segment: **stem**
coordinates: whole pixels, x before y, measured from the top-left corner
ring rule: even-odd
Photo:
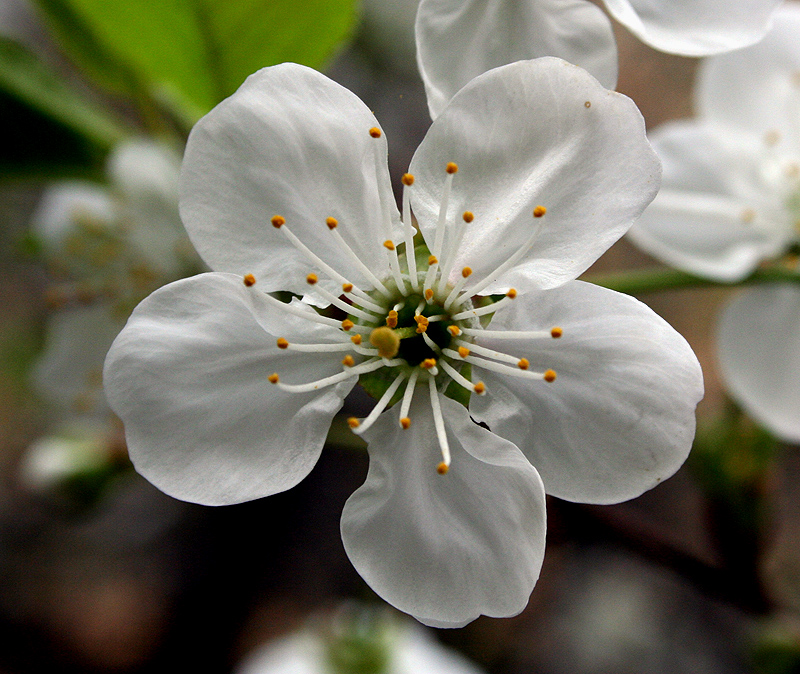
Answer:
[[[760,268],[747,277],[739,281],[726,283],[697,276],[679,270],[663,268],[632,270],[609,274],[588,275],[583,280],[626,294],[636,294],[688,288],[733,287],[766,283],[800,283],[800,274],[786,268],[777,266]]]

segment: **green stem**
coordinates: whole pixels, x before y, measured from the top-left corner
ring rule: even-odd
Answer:
[[[708,279],[674,269],[664,268],[625,271],[609,274],[590,275],[581,279],[601,286],[627,294],[638,294],[688,288],[733,287],[766,283],[800,283],[800,273],[778,266],[757,269],[749,276],[739,281],[728,283]]]

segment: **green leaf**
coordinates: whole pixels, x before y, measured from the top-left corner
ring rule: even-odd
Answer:
[[[60,78],[52,72],[33,54],[25,47],[13,41],[0,37],[0,89],[37,113],[52,120],[69,132],[83,138],[100,149],[108,149],[124,135],[125,131],[110,117],[72,89]],[[19,134],[19,130],[8,128],[11,121],[7,117],[13,112],[3,107],[4,133]]]
[[[179,110],[184,118],[197,118],[235,90],[248,75],[262,67],[286,61],[294,61],[314,67],[322,66],[341,42],[349,35],[355,20],[355,0],[306,0],[300,8],[295,0],[164,0],[157,2],[149,0],[39,0],[47,3],[68,2],[76,16],[96,37],[102,51],[107,51],[133,71],[141,81],[148,83],[151,95]]]

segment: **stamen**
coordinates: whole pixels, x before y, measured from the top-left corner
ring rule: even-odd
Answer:
[[[281,389],[288,392],[299,393],[309,392],[333,385],[345,380],[379,369],[385,365],[385,361],[381,358],[375,358],[355,366],[348,368],[341,372],[315,381],[304,384],[285,384],[279,381],[275,382]],[[395,364],[404,363],[404,360]]]
[[[344,252],[347,256],[355,265],[364,277],[368,279],[377,290],[387,298],[392,295],[386,287],[363,262],[344,239],[338,231],[338,228],[329,229],[333,236],[337,241]],[[346,283],[348,279],[340,278],[341,283]],[[359,294],[364,291],[359,291]]]
[[[420,369],[414,368],[411,372],[404,394],[400,409],[401,426],[407,429],[410,425],[410,420],[407,415],[410,407],[418,378],[420,373]],[[403,425],[402,420],[405,419],[409,419],[408,425]]]
[[[374,322],[376,319],[375,313],[380,314],[385,310],[378,308],[377,312],[370,313],[345,302],[339,297],[330,292],[321,286],[317,286],[314,290],[332,304],[345,312],[368,321]],[[309,274],[306,281],[313,285],[317,283],[317,278],[315,274]],[[310,276],[314,278],[313,283],[310,279]]]
[[[428,336],[426,332],[422,332],[422,337],[426,344],[430,349],[436,353],[441,353],[441,348]],[[434,363],[435,366],[435,360]]]
[[[455,343],[459,346],[459,350],[462,348],[466,348],[476,354],[487,357],[491,359],[512,364],[517,365],[520,359],[514,356],[472,343],[467,343],[459,340]]]
[[[314,285],[318,282],[318,278],[316,274],[312,273],[309,273],[306,278],[307,283],[310,285]]]
[[[356,296],[353,292],[353,283],[346,283],[341,286],[346,297],[363,308],[378,314],[383,314],[386,310],[385,306],[381,306],[363,298]]]
[[[462,329],[458,326],[454,325],[451,325],[447,328],[453,337],[460,335],[462,333]],[[483,331],[479,331],[477,332],[481,332]]]
[[[520,258],[527,253],[537,240],[543,228],[543,222],[542,217],[546,211],[545,207],[538,205],[534,211],[535,224],[529,237],[523,245],[493,271],[491,273],[484,275],[483,280],[462,294],[455,303],[460,304],[472,296],[477,295],[499,277],[508,269],[517,263]]]
[[[346,319],[340,322],[340,328],[346,332],[352,329],[355,325],[350,319]]]
[[[256,280],[253,274],[246,274],[243,278],[243,282],[245,286],[250,287],[251,287],[256,284]]]
[[[462,331],[464,335],[476,337],[482,337],[501,340],[520,339],[559,338],[563,333],[562,329],[558,327],[554,327],[549,331],[540,330],[534,331],[517,331],[487,330],[480,328],[470,328],[464,327]]]
[[[475,385],[464,377],[445,360],[440,360],[439,363],[444,370],[451,378],[454,381],[467,390],[473,392],[473,391],[477,392]],[[486,391],[484,386],[479,395],[481,395]]]
[[[419,290],[419,282],[414,251],[413,238],[415,231],[412,223],[410,207],[410,191],[409,189],[414,182],[414,176],[409,173],[405,173],[402,178],[403,190],[402,201],[402,220],[404,225],[405,247],[405,251],[410,281],[412,288],[417,291]]]
[[[411,423],[411,419],[408,417],[403,417],[399,419],[400,425],[404,430],[406,430],[410,427]]]
[[[268,381],[273,384],[278,384],[279,382],[279,376],[275,373],[272,374],[268,376]]]
[[[454,175],[458,170],[458,166],[453,162],[449,162],[446,167],[447,176],[444,183],[438,219],[436,227],[434,244],[432,252],[436,257],[440,256],[442,247],[447,213]]]
[[[362,335],[360,334],[356,334],[350,337],[351,341],[354,345],[360,345],[362,342]]]
[[[347,420],[348,426],[353,430],[354,430],[360,426],[360,421],[355,417],[349,417]]]
[[[436,469],[441,474],[446,474],[449,468],[451,461],[450,451],[439,400],[434,377],[429,378],[429,389],[430,399],[436,432],[440,447],[442,456],[442,461]]]
[[[528,370],[530,364],[528,360],[526,358],[522,358],[517,363],[518,367],[522,370]]]
[[[309,309],[302,309],[298,306],[293,304],[283,302],[275,298],[268,294],[259,292],[254,290],[254,294],[263,301],[278,307],[286,312],[304,319],[339,329],[343,327],[341,322],[335,319],[323,316],[319,314],[314,310],[309,307]]]
[[[398,312],[394,309],[389,311],[387,316],[385,320],[387,328],[396,328],[398,323]]]
[[[446,299],[443,306],[445,310],[449,310],[449,309],[457,295],[460,293],[467,280],[472,273],[472,269],[467,266],[462,269],[461,277],[458,280]]]
[[[372,127],[369,131],[370,136],[374,138],[380,138],[382,134],[382,133],[380,129],[376,127]]]
[[[432,288],[438,268],[438,258],[434,255],[430,255],[428,259],[428,264],[429,266],[425,276],[423,288],[425,288],[424,294],[429,303],[433,296],[433,292]],[[430,296],[428,295],[430,290]]]
[[[474,220],[474,214],[470,211],[465,211],[462,215],[461,220],[457,222],[452,239],[449,243],[447,251],[445,251],[445,259],[441,267],[441,275],[438,290],[440,294],[444,293],[449,276],[456,256],[456,252],[460,249],[467,225]]]
[[[385,240],[387,241],[384,241],[383,245],[386,249],[390,251],[394,251],[395,247],[394,243],[390,240]]]
[[[484,383],[480,381],[474,384],[474,390],[478,395],[482,395],[485,392],[486,388]]]
[[[376,404],[370,413],[361,423],[357,430],[353,429],[356,434],[361,434],[371,427],[388,405],[397,390],[402,382],[407,376],[407,372],[401,372],[392,382]]]
[[[521,369],[517,366],[511,367],[499,362],[492,361],[474,357],[471,355],[464,358],[467,362],[477,367],[511,376],[525,377],[550,382],[554,381],[556,377],[555,371],[549,369],[544,372],[535,372],[525,369]]]
[[[463,311],[455,314],[450,317],[453,320],[462,320],[469,317],[477,317],[489,314],[494,313],[504,306],[511,302],[516,296],[516,290],[510,289],[504,298],[498,301],[484,306]]]
[[[284,338],[278,338],[277,341],[277,347],[281,349],[285,349],[289,347],[289,342]]]
[[[355,362],[352,356],[348,354],[345,357],[342,361],[342,365],[346,367],[352,367],[355,363]]]
[[[278,347],[292,351],[302,352],[317,353],[340,352],[352,350],[352,346],[351,342],[310,344],[289,342],[282,338],[278,339]],[[286,346],[281,346],[282,340]]]

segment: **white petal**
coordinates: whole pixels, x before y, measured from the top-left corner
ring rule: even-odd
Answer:
[[[588,70],[607,88],[615,89],[617,76],[617,59],[616,46],[610,21],[598,7],[584,0],[543,0],[519,2],[495,0],[422,0],[417,15],[416,29],[418,64],[426,89],[431,117],[435,119],[459,89],[475,77],[493,68],[517,61],[546,56],[556,56]]]
[[[288,290],[301,294],[307,292],[306,274],[319,271],[270,223],[273,215],[283,215],[289,228],[320,257],[354,283],[370,287],[336,245],[326,224],[326,217],[338,218],[340,233],[358,255],[379,277],[386,277],[385,222],[400,222],[388,175],[386,136],[372,138],[370,129],[380,127],[372,114],[354,94],[315,71],[293,63],[265,68],[250,76],[240,88],[196,124],[189,138],[181,176],[181,215],[196,249],[213,270],[254,274],[265,291]]]
[[[416,177],[411,194],[413,207],[426,241],[433,244],[447,162],[457,162],[449,211],[452,222],[468,209],[475,215],[456,254],[453,278],[464,265],[472,268],[475,282],[487,277],[527,240],[537,224],[543,228],[535,245],[518,263],[492,284],[488,291],[501,292],[511,286],[551,287],[575,278],[627,230],[658,191],[661,167],[645,136],[642,117],[631,99],[607,90],[583,70],[553,57],[501,66],[480,76],[462,89],[433,124],[413,158],[410,170]],[[547,214],[536,222],[531,214],[536,205],[546,206]],[[445,236],[445,250],[456,245]]]
[[[496,340],[481,337],[476,342],[530,361],[530,371],[556,370],[557,378],[552,383],[497,374],[476,368],[473,376],[486,382],[486,395],[471,397],[470,410],[474,418],[488,424],[492,431],[514,442],[541,474],[547,493],[571,501],[591,503],[613,503],[633,498],[673,474],[684,461],[690,449],[695,431],[694,408],[703,395],[702,373],[694,353],[682,337],[644,304],[630,297],[577,280],[552,290],[522,294],[507,308],[498,312],[489,327],[494,330],[564,329],[562,338]]]
[[[496,617],[515,615],[524,608],[538,576],[544,554],[545,518],[544,492],[539,477],[515,446],[473,423],[464,407],[440,395],[452,458],[449,474],[439,475],[436,469],[441,457],[427,390],[417,390],[410,410],[411,428],[403,431],[398,424],[398,406],[383,414],[365,436],[369,440],[370,465],[366,482],[346,501],[341,526],[344,545],[350,560],[369,585],[388,602],[427,624],[439,627],[460,627],[482,614]]]
[[[604,0],[610,13],[644,42],[662,51],[690,56],[705,56],[741,48],[754,43],[761,39],[769,28],[771,15],[782,0],[726,0],[724,7],[716,0]]]
[[[204,274],[170,284],[153,293],[138,306],[110,350],[105,367],[105,385],[109,403],[125,423],[129,452],[136,469],[163,491],[179,499],[210,505],[229,504],[255,499],[289,489],[305,477],[318,458],[332,418],[352,384],[348,382],[306,394],[285,393],[266,380],[276,371],[286,383],[306,383],[341,371],[340,356],[283,351],[276,346],[276,338],[282,336],[292,341],[328,341],[338,331],[294,317],[259,300],[260,295],[244,286],[240,278],[226,274]]]
[[[761,158],[758,142],[746,142],[749,137],[741,133],[731,136],[730,130],[714,124],[692,121],[681,121],[662,126],[651,135],[652,142],[663,163],[662,189],[629,232],[629,237],[642,249],[672,266],[702,276],[725,282],[737,281],[751,273],[762,260],[772,257],[785,248],[791,237],[791,225],[781,195],[770,189],[759,175]]]
[[[74,308],[54,313],[49,320],[45,351],[33,369],[33,379],[38,390],[65,413],[92,413],[107,414],[108,410],[102,388],[102,368],[107,351],[123,326],[123,320],[116,316],[111,305],[95,304],[90,306]]]
[[[744,129],[761,136],[768,132],[779,131],[781,144],[777,147],[785,147],[797,153],[800,146],[800,84],[797,74],[800,70],[800,5],[787,1],[775,14],[774,27],[761,42],[751,47],[709,59],[701,63],[695,94],[697,107],[700,113],[708,118]]]
[[[718,330],[718,357],[722,376],[731,394],[755,418],[774,434],[786,442],[800,443],[800,323],[800,288],[794,285],[777,285],[745,289],[730,301],[721,315]]]

